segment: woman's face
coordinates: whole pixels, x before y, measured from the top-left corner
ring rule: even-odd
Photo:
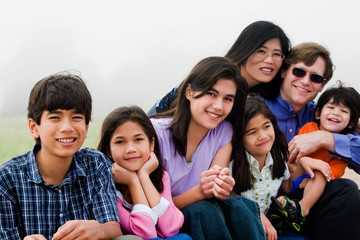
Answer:
[[[202,92],[191,90],[191,86],[189,85],[186,90],[186,98],[190,101],[190,105],[191,117],[190,124],[204,130],[214,129],[218,124],[226,118],[231,111],[233,106],[236,92],[236,86],[233,80],[225,79],[221,78],[215,83],[211,89],[200,98],[195,97]]]
[[[266,83],[271,81],[275,76],[278,73],[283,61],[277,56],[282,55],[282,51],[280,41],[278,38],[274,38],[267,41],[261,46],[253,53],[249,56],[245,64],[240,67],[241,74],[246,80],[250,89],[255,86],[261,83]]]

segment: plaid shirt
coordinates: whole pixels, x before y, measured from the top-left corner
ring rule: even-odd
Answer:
[[[11,159],[0,165],[0,239],[23,239],[25,236],[33,234],[43,234],[45,238],[50,239],[60,226],[64,224],[69,220],[88,220],[93,219],[101,223],[112,221],[119,221],[116,202],[116,194],[112,175],[110,171],[111,167],[111,162],[101,153],[93,149],[85,148],[78,151],[74,156],[73,161],[65,178],[59,187],[47,184],[42,178],[37,167],[34,154],[41,148],[36,145],[33,150]]]

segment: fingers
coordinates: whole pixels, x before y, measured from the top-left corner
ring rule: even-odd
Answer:
[[[233,189],[234,184],[235,186],[235,180],[230,176],[224,175],[220,175],[219,177],[215,179],[215,183],[213,187],[213,192],[214,196],[220,199],[224,199],[228,197],[228,196],[231,192]]]
[[[33,235],[30,235],[25,237],[24,240],[46,240],[46,239],[43,235],[37,234]]]
[[[307,166],[303,168],[305,169],[305,170],[310,176],[312,179],[314,177],[314,173],[310,167],[308,166]]]
[[[52,240],[59,240],[66,236],[69,237],[69,239],[74,239],[74,237],[70,238],[71,237],[72,232],[73,232],[77,225],[77,222],[75,221],[68,221],[58,229],[58,230],[54,235]]]
[[[267,225],[265,231],[267,235],[267,239],[270,240],[277,240],[277,233],[274,227],[270,225],[271,226]]]

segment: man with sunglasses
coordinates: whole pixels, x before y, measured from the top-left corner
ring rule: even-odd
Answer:
[[[300,135],[296,135],[299,129],[308,122],[316,120],[314,115],[316,105],[313,100],[331,78],[333,74],[333,65],[330,57],[330,53],[322,46],[316,43],[309,42],[294,46],[289,55],[284,61],[282,73],[282,80],[278,97],[274,99],[263,99],[272,111],[276,117],[280,128],[285,135],[289,145],[289,163],[296,163],[302,157],[307,155],[321,147],[327,148],[329,152],[340,157],[348,162],[350,166],[360,174],[360,136],[356,133],[349,135],[334,134],[324,131],[318,131]],[[360,239],[360,194],[357,186],[353,181],[346,179],[337,179],[331,181],[327,184],[323,194],[311,210],[304,223],[301,227],[301,233],[313,239]],[[288,196],[293,199],[302,199],[302,191],[298,191]]]

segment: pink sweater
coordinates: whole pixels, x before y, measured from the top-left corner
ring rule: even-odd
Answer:
[[[124,234],[134,234],[145,239],[155,238],[159,235],[160,237],[165,238],[172,236],[178,233],[184,221],[184,217],[182,213],[174,204],[172,200],[171,193],[170,182],[168,173],[164,171],[162,182],[164,186],[163,192],[159,194],[162,196],[159,204],[153,208],[140,204],[133,205],[126,202],[123,198],[122,194],[117,190],[117,204],[121,227]]]

